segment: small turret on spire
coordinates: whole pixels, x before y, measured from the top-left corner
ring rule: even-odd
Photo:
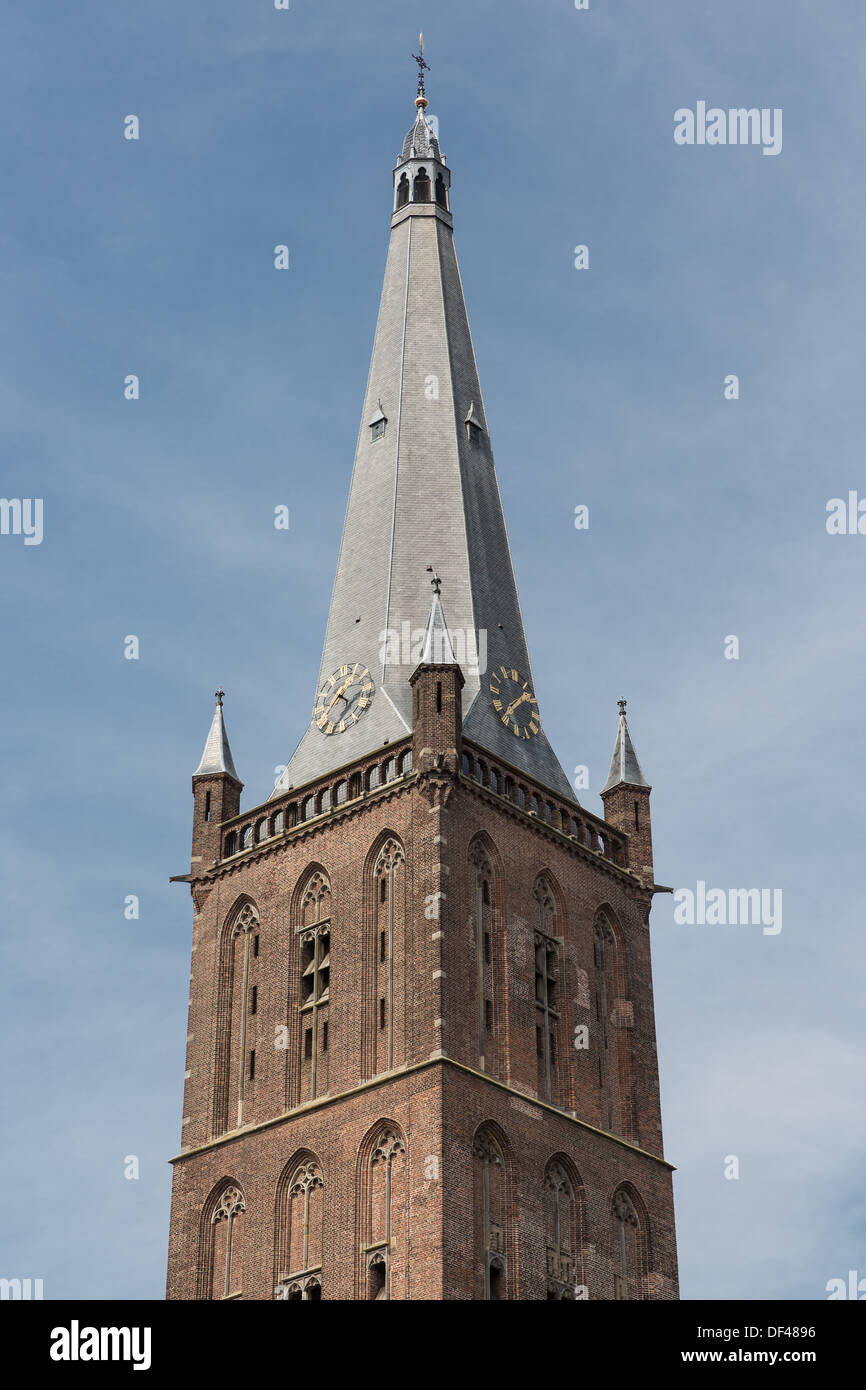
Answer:
[[[626,700],[621,698],[618,702],[619,712],[619,723],[616,741],[607,781],[602,789],[602,794],[621,784],[627,784],[631,786],[650,787],[644,776],[632,742],[626,717]]]
[[[215,693],[216,708],[201,760],[194,776],[210,776],[226,773],[240,783],[233,761],[223,715],[223,701],[225,693],[220,686]]]
[[[432,565],[427,567],[427,572],[431,574],[431,586],[434,591],[419,665],[453,665],[457,664],[441,601],[442,580]]]
[[[628,866],[647,888],[653,888],[654,880],[650,810],[650,785],[644,776],[631,739],[626,716],[626,700],[620,698],[618,731],[608,779],[601,791],[606,821],[628,835]]]

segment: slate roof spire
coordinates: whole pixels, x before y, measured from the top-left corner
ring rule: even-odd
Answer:
[[[621,698],[618,702],[620,712],[617,736],[607,781],[602,789],[602,794],[622,784],[649,788],[650,785],[644,777],[630,734],[626,717],[626,700]]]
[[[310,699],[311,713],[320,691],[318,723],[315,714],[273,792],[275,797],[408,735],[412,726],[412,676],[422,643],[445,630],[464,679],[462,690],[463,733],[493,755],[574,802],[575,794],[539,722],[538,707],[493,458],[491,442],[453,238],[450,171],[440,145],[437,119],[428,113],[421,63],[416,115],[393,170],[390,243],[339,556],[318,678]],[[439,603],[431,603],[421,556],[447,578],[448,629]],[[503,712],[516,710],[519,719],[503,719]]]
[[[215,693],[217,704],[200,763],[193,776],[216,775],[226,773],[240,783],[240,779],[234,766],[223,715],[223,699],[225,693],[220,686]]]

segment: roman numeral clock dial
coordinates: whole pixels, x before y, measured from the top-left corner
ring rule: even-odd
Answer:
[[[529,739],[538,734],[540,727],[537,699],[528,681],[524,679],[516,669],[501,666],[491,673],[489,688],[493,710],[502,723],[518,738]]]
[[[373,679],[368,669],[360,663],[346,663],[330,675],[318,693],[312,718],[321,732],[327,735],[342,733],[358,722],[372,702],[375,691]]]

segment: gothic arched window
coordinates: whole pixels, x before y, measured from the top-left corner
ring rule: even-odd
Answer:
[[[373,1074],[391,1070],[403,1060],[403,1049],[399,1042],[403,1018],[402,992],[396,987],[404,969],[404,870],[405,855],[401,843],[395,838],[389,838],[380,849],[374,866],[374,897],[375,931],[374,944],[375,966],[374,1044],[372,1050]]]
[[[405,171],[401,176],[397,186],[396,208],[399,209],[405,206],[409,200],[409,182]]]
[[[544,1190],[547,1266],[547,1299],[555,1301],[574,1301],[587,1296],[583,1279],[583,1244],[582,1209],[575,1179],[564,1158],[549,1161],[545,1174]]]
[[[435,199],[437,204],[443,208],[447,209],[447,198],[445,182],[441,172],[437,174],[435,185]]]
[[[548,880],[542,876],[537,880],[534,891],[536,922],[534,935],[535,957],[536,1047],[539,1095],[555,1104],[558,1100],[558,1026],[560,1015],[558,1005],[558,948],[556,937],[556,902]]]
[[[230,1181],[223,1184],[205,1205],[204,1214],[207,1225],[203,1233],[202,1266],[199,1270],[201,1297],[211,1299],[238,1298],[242,1290],[243,1216],[245,1205],[243,1193],[238,1185]]]
[[[469,857],[475,873],[476,1031],[479,1067],[495,1074],[499,1071],[499,1040],[496,1029],[496,1015],[498,1003],[498,970],[501,945],[494,916],[494,894],[495,878],[492,858],[482,842],[477,839],[470,848]]]
[[[302,895],[300,907],[301,924],[297,929],[300,945],[299,1009],[301,1033],[301,1100],[312,1099],[328,1091],[328,1021],[330,990],[331,889],[327,877],[317,870],[309,880]]]
[[[403,1254],[406,1220],[406,1148],[404,1136],[395,1125],[385,1122],[375,1131],[371,1141],[366,1141],[361,1150],[362,1269],[363,1281],[361,1297],[367,1300],[388,1300],[394,1295],[394,1270],[392,1264],[396,1252]]]
[[[631,1023],[631,1004],[627,996],[625,967],[618,926],[609,912],[603,910],[597,914],[594,925],[595,1002],[598,1039],[599,1084],[601,1093],[601,1119],[604,1127],[627,1138],[634,1137],[634,1124],[630,1051],[628,1029]]]
[[[252,1101],[258,1024],[256,1003],[259,980],[259,942],[260,924],[257,910],[251,902],[245,901],[236,912],[230,913],[223,929],[220,945],[217,1009],[217,1029],[213,1105],[213,1132],[220,1135],[230,1127],[239,1127],[249,1120],[249,1106]]]
[[[613,1235],[614,1299],[643,1300],[647,1295],[648,1253],[648,1233],[646,1216],[640,1209],[640,1198],[622,1186],[614,1195],[611,1208]]]
[[[485,1301],[500,1301],[512,1297],[509,1288],[509,1224],[507,1206],[507,1179],[504,1154],[497,1138],[488,1127],[484,1125],[476,1134],[473,1146],[475,1227],[476,1268],[480,1274],[479,1287],[480,1297]]]
[[[426,168],[422,166],[419,170],[413,182],[413,201],[417,203],[426,203],[430,202],[431,194],[431,183]]]
[[[321,1268],[324,1221],[324,1187],[321,1166],[314,1156],[308,1153],[295,1163],[278,1186],[277,1273],[275,1297],[288,1301],[319,1301],[322,1296]]]

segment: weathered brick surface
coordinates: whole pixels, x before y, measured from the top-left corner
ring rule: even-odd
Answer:
[[[485,1295],[478,1217],[479,1171],[472,1144],[480,1125],[493,1124],[503,1153],[508,1200],[503,1225],[508,1270],[504,1297],[545,1299],[549,1237],[544,1178],[548,1161],[561,1154],[575,1176],[582,1215],[578,1279],[592,1298],[612,1298],[621,1255],[611,1201],[626,1183],[642,1221],[643,1260],[624,1296],[677,1297],[670,1167],[662,1159],[648,920],[651,897],[640,877],[651,847],[641,834],[634,874],[460,772],[459,674],[455,668],[422,667],[414,682],[413,771],[209,869],[220,844],[196,812],[192,887],[195,905],[182,1147],[174,1171],[167,1296],[182,1299],[213,1296],[208,1282],[209,1202],[221,1181],[231,1178],[246,1205],[234,1223],[231,1289],[246,1298],[271,1298],[282,1274],[277,1249],[288,1171],[299,1153],[315,1155],[322,1177],[321,1285],[324,1299],[370,1297],[365,1250],[379,1240],[382,1163],[371,1180],[370,1149],[381,1122],[389,1122],[402,1147],[391,1168],[390,1297],[413,1299],[478,1299]],[[301,1013],[303,889],[316,870],[330,881],[330,994],[319,1015],[328,1017],[328,1042],[319,1095],[311,1101]],[[540,1101],[535,980],[536,883],[544,875],[556,908],[550,929],[558,940],[556,1050],[551,1104]],[[244,934],[232,941],[231,928],[243,902],[257,909],[258,954],[248,949],[245,1061],[255,1049],[255,1077],[246,1076],[242,1126],[237,1123]],[[488,943],[478,929],[480,880],[469,850],[480,840],[493,868],[490,901],[480,906]],[[405,857],[384,891],[375,868],[382,845],[397,841]],[[386,1030],[394,1019],[393,1070],[382,1072],[382,997]],[[606,986],[599,985],[598,923],[609,924]],[[490,1000],[493,1039],[487,1047],[479,1015],[479,983]],[[391,951],[382,961],[383,932],[392,931]],[[583,1028],[588,1046],[573,1045]]]

